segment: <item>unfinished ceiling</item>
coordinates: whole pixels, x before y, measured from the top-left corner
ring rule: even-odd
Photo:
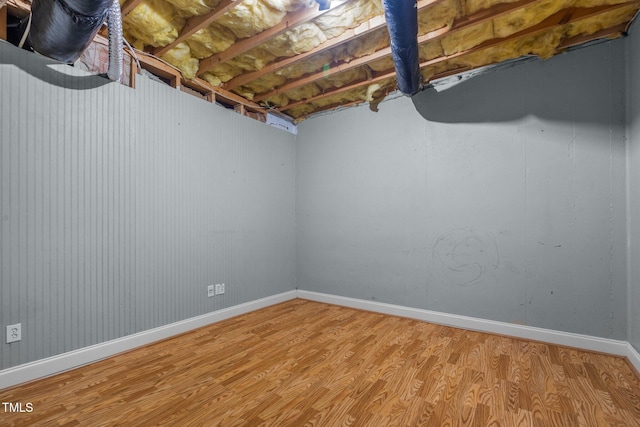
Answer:
[[[152,54],[178,68],[184,79],[193,80],[236,93],[252,103],[278,110],[298,120],[320,111],[368,101],[374,109],[378,102],[396,87],[394,66],[381,0],[361,0],[333,1],[330,9],[320,11],[315,0],[121,0],[125,38],[136,48]],[[598,39],[619,37],[625,33],[640,7],[640,1],[606,0],[421,0],[417,2],[419,27],[418,37],[421,72],[424,84],[442,77],[528,55],[536,55],[545,59],[578,45]]]

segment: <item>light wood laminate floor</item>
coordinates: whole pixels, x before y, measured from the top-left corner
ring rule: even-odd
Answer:
[[[640,380],[626,359],[540,343],[440,326],[414,320],[296,299],[234,318],[42,380],[0,391],[0,402],[32,403],[31,413],[6,413],[0,406],[0,425],[58,425],[109,426],[113,425],[230,426],[510,426],[640,426]]]

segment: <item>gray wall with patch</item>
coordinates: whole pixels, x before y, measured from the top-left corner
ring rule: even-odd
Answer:
[[[0,370],[279,293],[295,289],[295,137],[140,76],[135,90],[86,74],[0,42],[0,92],[3,96],[0,123],[0,319],[3,326],[0,344]],[[21,322],[23,340],[5,345],[4,325]],[[207,285],[225,282],[226,294],[207,299]]]
[[[14,344],[0,343],[0,370],[296,288],[309,290],[631,341],[640,350],[640,293],[639,234],[640,196],[640,87],[633,77],[640,71],[639,36],[628,38],[481,76],[439,94],[428,92],[383,103],[376,115],[363,106],[302,122],[297,138],[142,78],[134,90],[81,74],[66,76],[50,68],[53,62],[0,43],[0,86],[4,102],[0,116],[0,316],[3,325],[22,321],[24,341]],[[227,282],[227,295],[212,299],[204,297],[207,283]],[[632,137],[625,148],[625,129]],[[627,226],[631,240],[627,259]]]
[[[544,61],[534,61],[474,78],[438,94],[432,91],[383,103],[376,115],[361,106],[301,123],[297,157],[297,282],[300,289],[616,339],[627,339],[627,311],[625,131],[625,41],[614,41]]]

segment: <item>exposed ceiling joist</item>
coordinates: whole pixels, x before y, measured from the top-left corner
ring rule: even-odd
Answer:
[[[325,51],[351,40],[364,36],[376,30],[386,27],[385,17],[381,15],[372,18],[362,23],[357,27],[348,31],[337,37],[330,39],[311,50],[294,56],[276,61],[257,71],[244,74],[224,84],[223,87],[230,90],[250,82],[268,74],[290,66],[298,62]],[[418,11],[434,5],[442,2],[444,0],[420,0],[417,4]]]
[[[595,39],[608,39],[613,37],[617,37],[623,34],[627,31],[628,27],[628,23],[622,23],[609,28],[605,28],[591,35],[587,36],[582,35],[580,36],[576,36],[566,39],[558,46],[558,50],[564,50],[568,49],[572,47],[578,46]]]
[[[209,25],[240,3],[240,1],[234,0],[222,0],[217,7],[206,14],[194,16],[188,19],[177,38],[166,46],[155,48],[152,53],[157,56],[161,56],[194,34],[201,29]],[[138,0],[128,0],[131,1],[140,1]]]
[[[141,0],[127,0],[121,7],[121,12],[123,17],[127,15],[134,9],[143,1]]]
[[[535,26],[529,28],[505,38],[491,40],[472,48],[451,55],[439,57],[431,60],[425,61],[420,64],[421,69],[453,59],[463,57],[487,49],[499,46],[515,40],[521,39],[565,25],[570,18],[573,22],[590,18],[606,11],[611,11],[636,4],[640,7],[640,2],[624,3],[587,8],[572,8],[559,11]],[[314,102],[329,96],[334,96],[361,87],[367,86],[386,79],[394,77],[395,72],[390,72],[324,93],[314,97],[300,101],[291,103],[277,109],[284,111],[303,105]],[[619,34],[626,30],[626,24],[621,24],[600,31],[588,39],[593,40],[595,35],[598,38],[607,38],[615,34]],[[584,35],[567,39],[558,48],[563,50],[567,48],[584,42]],[[438,73],[432,77],[433,80],[469,70],[471,67],[455,68],[449,72]]]
[[[554,28],[561,27],[566,24],[568,18],[573,17],[575,21],[588,18],[598,13],[598,9],[602,9],[613,10],[628,5],[628,2],[623,4],[611,5],[594,8],[582,8],[578,9],[574,8],[560,11],[549,17],[539,24],[504,38],[490,40],[470,49],[446,56],[442,56],[434,59],[422,62],[419,67],[424,68],[450,60],[475,53],[479,51],[499,46],[518,39],[521,39],[545,32]],[[607,30],[602,33],[609,35]],[[443,77],[439,74],[437,78]]]
[[[254,97],[254,102],[259,102],[268,98],[306,85],[314,82],[358,67],[382,58],[391,54],[391,47],[386,47],[372,54],[355,59],[348,63],[343,63],[335,65],[325,70],[320,71],[311,75],[294,80],[274,90],[260,94]]]
[[[175,0],[126,0],[122,5],[125,35],[134,46],[158,56],[180,70],[182,81],[208,96],[218,92],[234,103],[244,99],[248,108],[264,108],[258,103],[265,103],[298,119],[343,103],[377,102],[394,87],[395,77],[381,0],[348,0],[334,3],[331,9],[321,12],[307,0],[221,0],[212,11],[201,6],[215,3],[220,0],[201,0],[197,4]],[[639,0],[419,0],[418,6],[420,67],[425,82],[441,77],[528,55],[535,55],[546,58],[597,39],[614,38],[625,33],[640,7]],[[30,8],[28,0],[8,0],[9,14],[24,19]]]
[[[281,34],[287,30],[301,24],[305,23],[326,13],[328,10],[319,10],[317,5],[311,8],[304,8],[293,12],[277,25],[258,34],[249,38],[243,39],[221,53],[202,59],[199,66],[198,75],[201,75],[217,65],[224,63]]]
[[[258,95],[254,97],[254,101],[259,102],[268,98],[322,79],[332,75],[347,71],[372,62],[387,56],[391,55],[391,47],[386,47],[374,53],[351,61],[347,63],[337,64],[328,69],[290,82],[269,92]],[[522,7],[529,4],[541,1],[542,0],[522,0],[518,2],[504,5],[497,5],[490,14],[486,9],[462,19],[455,20],[451,26],[441,28],[418,37],[418,43],[421,44],[434,40],[440,39],[447,35],[456,31],[462,31],[487,20],[492,19],[496,16],[502,15]],[[436,2],[424,2],[422,7],[426,7]]]
[[[365,35],[371,32],[386,26],[383,16],[376,16],[354,28],[345,32],[341,36],[330,39],[311,50],[300,54],[272,62],[260,70],[243,74],[223,84],[224,88],[231,90],[237,87],[257,79],[267,74],[272,73],[285,68],[310,57],[328,50],[345,42]]]
[[[6,3],[6,7],[12,15],[22,18],[30,14],[30,2],[23,0],[10,0]]]
[[[284,111],[303,105],[317,101],[325,97],[335,95],[342,93],[365,86],[367,86],[391,78],[395,77],[395,71],[387,73],[362,81],[346,86],[340,88],[335,90],[318,95],[314,97],[299,101],[293,102],[277,109],[281,111]]]
[[[6,40],[7,36],[7,8],[2,7],[1,9],[0,7],[0,39]]]

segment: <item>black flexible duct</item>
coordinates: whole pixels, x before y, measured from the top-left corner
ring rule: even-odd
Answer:
[[[113,0],[33,0],[31,9],[32,17],[31,27],[28,40],[35,51],[41,54],[65,63],[74,63],[88,46],[107,17],[109,9],[112,5]]]
[[[417,11],[417,5],[416,0],[383,0],[386,22],[390,37],[392,54],[395,66],[397,79],[398,88],[404,95],[414,95],[420,88],[420,84],[421,78],[419,64],[419,59],[417,39],[418,28]]]

